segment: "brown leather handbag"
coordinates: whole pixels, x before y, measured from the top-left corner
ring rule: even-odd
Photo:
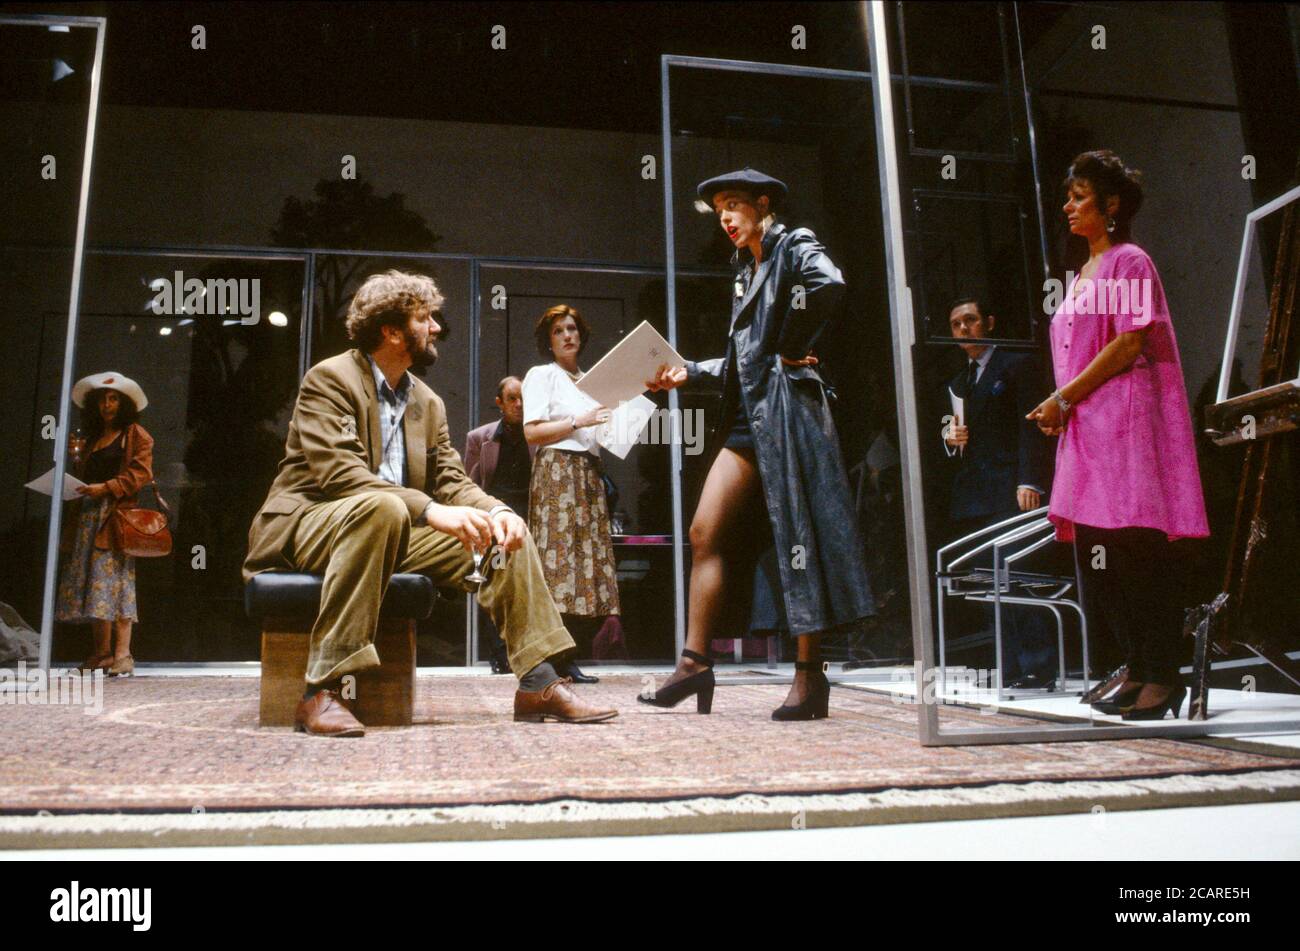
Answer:
[[[173,541],[169,526],[170,508],[162,497],[155,482],[150,483],[160,510],[149,509],[136,506],[115,506],[110,516],[109,532],[113,548],[128,556],[144,558],[165,556],[171,553]]]

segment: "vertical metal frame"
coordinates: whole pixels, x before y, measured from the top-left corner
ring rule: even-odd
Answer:
[[[891,317],[895,368],[900,458],[913,634],[913,655],[920,678],[916,686],[920,698],[925,677],[935,675],[934,650],[926,557],[927,549],[920,461],[919,422],[912,355],[915,326],[905,264],[902,209],[884,5],[882,0],[863,2],[872,77],[883,228],[885,233],[886,280]],[[939,737],[938,713],[936,704],[918,703],[918,732],[922,745],[934,745]]]
[[[315,254],[308,253],[305,257],[300,317],[299,352],[299,373],[300,383],[310,366],[310,357],[312,350],[315,327],[314,314],[315,290]]]
[[[1215,402],[1222,403],[1228,399],[1231,374],[1241,322],[1241,312],[1243,304],[1256,225],[1259,220],[1271,213],[1300,198],[1300,186],[1289,190],[1271,201],[1252,211],[1246,216],[1225,343],[1224,354]],[[1300,381],[1300,366],[1298,366],[1296,379]]]
[[[54,456],[54,488],[52,492],[40,626],[39,667],[48,671],[51,661],[54,601],[59,566],[58,551],[62,520],[61,491],[66,472],[66,455],[64,448],[69,427],[72,380],[85,248],[84,244],[102,72],[106,19],[102,17],[69,17],[40,15],[0,16],[0,26],[93,28],[97,35],[92,69],[78,206],[63,365],[60,384]]]
[[[1019,2],[1014,2],[1012,23],[1015,29],[1017,57],[1024,101],[1030,162],[1034,186],[1036,218],[1038,227],[1044,282],[1051,278],[1046,226],[1043,210],[1043,191],[1040,176],[1037,142],[1032,96],[1028,83],[1019,13]]]
[[[481,274],[479,260],[470,260],[470,308],[469,323],[471,364],[470,371],[470,398],[468,432],[479,426],[478,404],[479,400],[479,370],[481,323]],[[477,599],[466,593],[466,612],[467,618],[465,667],[472,667],[478,662],[479,642],[479,613],[476,609]]]
[[[671,59],[664,55],[661,59],[661,138],[665,227],[665,293],[667,316],[668,341],[675,350],[678,345],[676,298],[676,278],[671,119],[669,87]],[[682,453],[679,432],[674,431],[670,439],[670,481],[673,539],[674,603],[674,659],[685,648],[686,628],[682,489],[681,485]],[[676,388],[669,391],[669,419],[680,419],[680,399]]]

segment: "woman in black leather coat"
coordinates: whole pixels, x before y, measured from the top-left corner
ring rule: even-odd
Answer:
[[[725,440],[708,473],[690,531],[692,555],[687,646],[673,674],[653,693],[639,699],[655,706],[671,706],[695,694],[699,712],[709,712],[715,682],[707,649],[717,630],[728,584],[726,539],[765,501],[777,551],[787,622],[799,645],[795,679],[784,705],[772,713],[777,720],[816,719],[827,716],[829,686],[821,669],[819,634],[874,614],[852,499],[828,402],[829,390],[820,377],[811,350],[830,344],[823,336],[838,314],[844,291],[843,277],[810,229],[786,230],[772,212],[787,190],[782,182],[748,168],[702,182],[697,190],[735,246],[737,271],[726,357],[664,368],[647,384],[653,391],[689,384],[722,389],[722,423],[714,435]]]

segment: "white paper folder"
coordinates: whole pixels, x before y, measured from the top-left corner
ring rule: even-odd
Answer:
[[[643,321],[604,356],[576,383],[577,387],[602,405],[613,410],[623,403],[633,401],[646,391],[646,381],[653,378],[661,364],[680,368],[686,362],[649,322]]]
[[[31,482],[24,484],[27,488],[45,495],[52,495],[54,482],[54,468],[51,469]],[[82,497],[76,490],[86,484],[65,472],[63,486],[62,501],[68,501]]]

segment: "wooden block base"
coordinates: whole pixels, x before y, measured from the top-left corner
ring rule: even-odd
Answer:
[[[357,718],[366,726],[399,726],[412,724],[415,693],[416,625],[412,619],[380,619],[376,633],[375,647],[381,659],[381,666],[355,674],[355,700],[349,703]],[[267,619],[263,624],[259,725],[264,726],[292,726],[296,707],[304,692],[311,623],[305,620]]]

